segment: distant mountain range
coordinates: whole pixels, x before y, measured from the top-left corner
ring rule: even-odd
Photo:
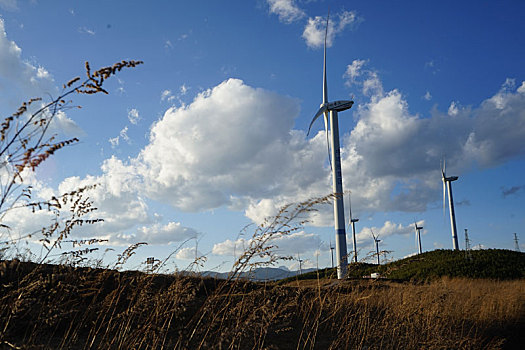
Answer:
[[[255,281],[273,281],[296,276],[301,274],[301,271],[292,271],[285,268],[261,267],[263,268],[257,268],[250,272],[244,272],[240,274],[240,277],[249,279]],[[200,274],[207,277],[212,277],[222,279],[226,279],[230,272],[223,272],[205,271]],[[302,269],[302,273],[309,273],[317,270],[314,267],[309,269]]]

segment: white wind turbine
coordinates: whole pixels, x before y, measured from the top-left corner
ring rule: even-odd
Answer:
[[[349,194],[349,226],[351,223],[352,229],[353,246],[354,258],[354,262],[358,262],[357,254],[357,250],[356,237],[355,223],[359,221],[359,219],[357,218],[353,218],[352,214],[351,205],[351,194]]]
[[[419,230],[423,229],[423,227],[417,225],[417,222],[414,222],[415,228],[416,238],[418,246],[418,254],[420,254],[422,253],[421,236],[421,231]]]
[[[379,236],[374,235],[372,228],[371,231],[374,241],[376,250],[377,260],[377,265],[380,265],[380,257],[379,246],[379,242],[381,242],[382,241],[378,239]]]
[[[338,112],[351,108],[354,102],[344,100],[340,101],[328,102],[326,68],[326,46],[329,18],[328,16],[325,34],[324,47],[323,82],[323,101],[319,109],[313,118],[309,127],[307,135],[308,135],[313,124],[319,116],[324,115],[325,129],[329,151],[331,147],[331,163],[333,183],[334,203],[334,222],[336,237],[335,241],[336,245],[337,273],[338,279],[343,279],[347,271],[347,253],[344,211],[342,180],[340,151],[338,121]],[[330,117],[330,142],[328,142],[328,114]]]
[[[454,207],[454,204],[452,192],[452,182],[458,180],[458,176],[452,176],[446,177],[446,165],[444,159],[443,164],[441,170],[442,174],[443,190],[443,210],[445,210],[445,202],[446,192],[448,192],[449,205],[451,225],[452,236],[453,242],[453,250],[459,250],[459,247],[457,233]]]

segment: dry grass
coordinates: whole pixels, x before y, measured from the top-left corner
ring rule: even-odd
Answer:
[[[520,332],[525,324],[525,282],[457,279],[444,279],[424,285],[404,284],[381,281],[348,281],[341,283],[335,280],[296,282],[283,286],[272,284],[257,284],[238,279],[224,281],[185,275],[150,275],[137,272],[126,272],[11,262],[3,262],[1,267],[0,342],[5,347],[56,349],[132,348],[137,349],[294,349],[486,349],[517,348],[524,339]]]

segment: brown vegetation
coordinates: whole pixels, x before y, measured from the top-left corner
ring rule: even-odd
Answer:
[[[77,349],[110,348],[160,349],[165,348],[190,349],[304,349],[481,349],[519,348],[525,339],[522,333],[525,323],[525,282],[458,279],[443,279],[427,284],[405,284],[382,281],[350,281],[324,280],[296,281],[285,285],[259,284],[237,279],[226,281],[182,274],[170,275],[154,275],[137,272],[119,272],[112,270],[81,268],[5,261],[1,263],[0,344],[9,348]]]

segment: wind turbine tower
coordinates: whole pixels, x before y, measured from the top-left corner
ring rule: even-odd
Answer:
[[[514,234],[515,250],[519,252],[520,252],[519,244],[518,241],[519,241],[517,235],[517,233],[514,233]]]
[[[453,242],[453,250],[459,250],[458,238],[457,233],[455,216],[453,196],[452,193],[452,182],[458,180],[458,176],[452,176],[446,177],[446,167],[444,162],[441,170],[442,174],[443,188],[443,208],[445,208],[445,187],[448,194],[450,215],[452,236]]]
[[[338,279],[343,279],[347,271],[347,256],[346,235],[344,213],[342,178],[339,136],[338,121],[338,113],[351,108],[354,102],[345,100],[328,102],[326,67],[326,46],[329,16],[327,22],[325,34],[324,47],[323,80],[323,101],[318,111],[312,119],[307,135],[308,135],[313,124],[319,116],[323,115],[325,123],[325,130],[328,139],[328,117],[330,120],[330,142],[328,148],[331,144],[332,174],[332,180],[334,199],[334,223],[336,239],[336,247],[337,273]]]
[[[358,261],[357,255],[357,251],[356,236],[355,223],[359,221],[359,219],[358,218],[354,218],[352,217],[351,204],[351,197],[349,194],[349,211],[350,223],[352,227],[353,248],[354,256],[353,258],[355,263],[359,262]]]
[[[414,221],[415,228],[416,238],[418,246],[418,254],[420,254],[422,253],[421,236],[421,231],[423,228],[422,226],[418,226],[416,221],[415,223]]]

